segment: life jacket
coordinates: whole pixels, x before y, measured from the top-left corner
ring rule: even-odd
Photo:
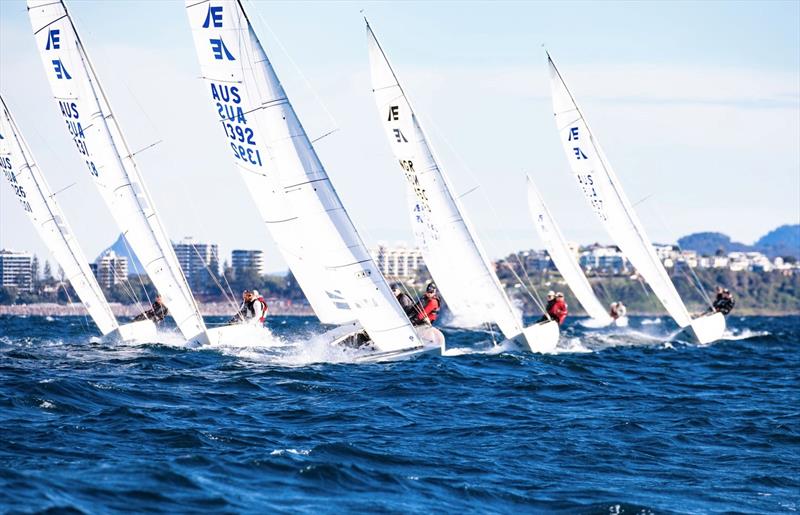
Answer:
[[[440,307],[440,302],[438,296],[434,296],[427,300],[427,301],[424,305],[420,304],[419,311],[418,320],[422,321],[427,320],[433,323],[437,319]],[[435,307],[426,313],[428,307],[431,303],[435,303]]]
[[[243,308],[245,319],[257,319],[262,322],[264,321],[268,310],[267,305],[263,297],[259,296],[260,297],[256,298],[249,302],[245,302]],[[257,314],[256,311],[255,304],[257,301],[261,302],[262,309]]]

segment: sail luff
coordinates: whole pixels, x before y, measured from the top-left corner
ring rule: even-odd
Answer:
[[[372,28],[367,21],[367,34],[369,47],[373,94],[390,144],[406,178],[407,185],[412,195],[412,228],[427,265],[458,325],[476,325],[489,322],[496,322],[506,337],[512,337],[522,332],[521,316],[512,305],[493,268],[458,198],[453,195],[449,177],[443,169],[411,103]],[[453,253],[458,253],[458,260],[450,259]]]
[[[550,68],[555,120],[566,155],[584,193],[609,234],[638,271],[646,280],[666,309],[681,328],[691,324],[691,318],[686,307],[658,257],[639,220],[596,138],[561,74],[548,53],[547,57]],[[585,153],[579,141],[582,127],[588,136],[589,146]],[[566,124],[559,123],[559,117],[574,111],[575,115],[570,115]],[[594,166],[599,169],[596,175]],[[600,182],[594,183],[596,177]]]
[[[91,61],[70,15],[63,1],[55,2],[28,0],[28,10],[42,61],[55,97],[79,153],[85,159],[103,200],[108,206],[114,218],[164,300],[184,337],[195,342],[207,342],[206,328],[151,198],[146,188]]]
[[[31,151],[4,99],[0,96],[3,112],[3,118],[0,122],[0,128],[5,124],[13,137],[19,155],[15,156],[11,141],[6,141],[9,156],[1,163],[8,180],[13,184],[18,182],[20,187],[32,185],[28,190],[33,197],[26,201],[26,212],[40,236],[50,250],[83,304],[103,335],[110,333],[118,328],[118,323],[95,278],[89,267],[88,262],[73,234],[46,180],[39,169]],[[16,157],[20,157],[20,165],[17,169]],[[0,160],[4,150],[0,147]]]
[[[529,206],[536,229],[555,265],[588,315],[602,325],[607,325],[611,323],[612,319],[595,294],[577,259],[570,250],[566,240],[561,232],[541,194],[536,187],[532,179],[527,177]]]

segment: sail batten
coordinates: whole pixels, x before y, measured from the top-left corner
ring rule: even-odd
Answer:
[[[650,286],[672,318],[682,327],[691,326],[692,320],[684,303],[658,257],[637,216],[586,119],[549,54],[547,54],[551,78],[551,85],[556,126],[571,168],[585,197],[610,236]],[[571,113],[576,112],[578,117],[564,119],[564,113]],[[583,141],[589,141],[585,147]]]
[[[381,351],[396,351],[420,346],[419,339],[369,254],[336,192],[289,100],[271,63],[253,28],[241,3],[235,0],[222,0],[205,4],[185,3],[204,82],[224,132],[228,149],[265,225],[321,322],[339,325],[358,320]]]
[[[34,35],[50,85],[77,151],[84,162],[113,217],[168,307],[182,334],[188,340],[200,342],[207,341],[205,325],[162,223],[158,217],[153,203],[98,77],[64,3],[38,0],[27,0],[28,11],[33,27],[43,27]]]
[[[371,27],[367,22],[367,32],[373,93],[385,133],[406,179],[409,208],[415,239],[423,254],[425,262],[455,319],[455,325],[474,326],[495,321],[507,339],[520,334],[523,328],[520,312],[512,305],[459,202],[452,192],[448,177],[442,168],[411,104]]]

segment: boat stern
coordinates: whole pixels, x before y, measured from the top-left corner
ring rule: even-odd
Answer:
[[[692,320],[690,326],[691,330],[689,331],[697,342],[701,344],[706,344],[711,343],[721,338],[726,329],[726,323],[724,314],[717,312],[710,314],[704,315]]]
[[[559,326],[557,322],[550,320],[551,321],[541,322],[525,328],[518,336],[512,339],[526,347],[532,352],[539,353],[553,353],[557,346],[559,338]]]
[[[114,333],[110,333],[110,338],[125,342],[148,343],[156,343],[158,339],[157,329],[154,323],[148,319],[120,325]]]

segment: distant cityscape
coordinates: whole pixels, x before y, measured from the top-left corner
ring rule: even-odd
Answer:
[[[221,282],[246,284],[259,282],[266,275],[267,261],[264,251],[254,249],[234,249],[228,259],[221,263],[217,244],[185,238],[172,245],[192,291],[200,297],[213,297],[220,294]],[[794,256],[777,256],[771,259],[761,251],[718,251],[711,255],[701,255],[698,251],[682,249],[675,245],[655,245],[655,251],[667,269],[703,269],[726,270],[733,272],[768,272],[777,271],[785,275],[800,274],[800,262]],[[30,253],[2,249],[0,253],[0,284],[4,291],[4,303],[14,302],[10,298],[22,294],[54,295],[59,289],[66,290],[67,280],[60,269],[54,273],[49,262],[45,261],[43,271],[38,257]],[[382,242],[369,250],[381,273],[390,281],[401,281],[411,285],[418,285],[429,278],[421,250],[403,243],[388,244]],[[630,276],[636,272],[617,246],[595,244],[584,246],[572,244],[571,249],[588,277]],[[100,285],[106,290],[112,290],[117,286],[130,282],[131,277],[142,275],[141,265],[132,257],[123,255],[112,247],[103,252],[90,266]],[[496,261],[495,266],[500,269],[512,262],[526,275],[556,270],[546,250],[526,250]]]

